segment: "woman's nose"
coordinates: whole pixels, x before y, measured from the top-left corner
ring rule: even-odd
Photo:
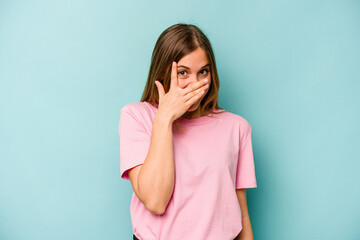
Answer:
[[[194,83],[199,81],[202,80],[196,77],[189,77],[186,81],[186,83],[184,87],[185,88],[189,85],[191,84],[195,84]]]

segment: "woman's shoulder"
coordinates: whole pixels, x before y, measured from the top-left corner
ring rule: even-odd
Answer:
[[[121,110],[121,114],[127,114],[131,115],[138,120],[149,120],[151,121],[156,112],[156,108],[149,103],[149,102],[144,101],[142,102],[134,102],[128,103],[122,106],[120,112]]]
[[[225,110],[227,111],[220,114],[224,114],[224,118],[227,119],[234,124],[238,125],[242,128],[246,128],[251,127],[249,122],[243,115],[237,114],[233,112],[229,111],[231,110]]]
[[[150,110],[152,108],[156,108],[149,103],[149,102],[144,101],[142,102],[134,102],[128,103],[122,106],[121,110],[122,112],[127,111],[137,111],[144,112]]]

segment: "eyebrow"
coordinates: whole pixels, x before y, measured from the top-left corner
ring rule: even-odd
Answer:
[[[188,67],[183,65],[179,65],[178,67],[182,67],[187,69],[191,69]],[[204,68],[211,65],[210,64],[210,63],[207,64],[200,68]]]

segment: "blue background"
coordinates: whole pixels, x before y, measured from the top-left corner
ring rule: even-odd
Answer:
[[[248,190],[248,204],[255,239],[297,240],[310,239],[360,239],[360,160],[359,156],[360,116],[360,2],[355,0],[323,1],[306,0],[298,1],[133,1],[0,1],[0,160],[0,240],[131,239],[132,231],[129,209],[132,191],[130,182],[120,179],[118,123],[122,106],[130,102],[139,101],[147,78],[152,51],[159,34],[171,25],[180,22],[195,24],[201,28],[211,41],[215,54],[221,85],[219,96],[220,106],[242,116],[249,121],[253,129],[253,144],[258,188]]]

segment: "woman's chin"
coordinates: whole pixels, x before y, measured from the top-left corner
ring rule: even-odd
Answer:
[[[197,109],[197,105],[193,106],[192,106],[186,111],[188,112],[192,112],[196,110]]]

